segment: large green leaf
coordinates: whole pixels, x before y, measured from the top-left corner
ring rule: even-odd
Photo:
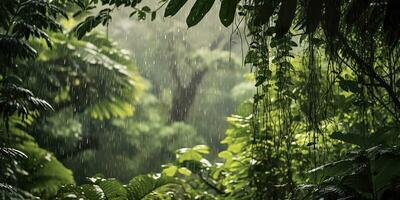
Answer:
[[[256,7],[255,14],[254,25],[258,26],[267,23],[269,19],[272,15],[274,12],[275,8],[274,1],[272,0],[265,0],[261,6]]]
[[[170,0],[170,1],[167,6],[165,10],[164,17],[173,16],[184,6],[187,1],[188,0]]]
[[[367,138],[360,134],[352,133],[351,133],[333,132],[330,136],[332,139],[336,139],[350,144],[354,144],[359,146],[362,147],[366,147],[367,145]]]
[[[203,18],[209,11],[213,5],[215,0],[197,0],[191,9],[189,14],[186,20],[188,27],[191,27],[199,23]]]
[[[297,0],[283,0],[278,14],[278,18],[276,24],[276,37],[280,38],[288,32],[292,24],[292,22],[295,16],[296,8],[297,4]]]
[[[344,159],[346,160],[342,160],[335,162],[329,163],[313,169],[308,172],[310,174],[314,177],[315,177],[319,180],[324,177],[339,176],[345,174],[351,170],[353,169],[353,160],[351,159]]]
[[[123,200],[127,198],[127,192],[123,185],[116,180],[114,179],[110,179],[106,180],[103,180],[98,182],[99,187],[103,190],[105,195],[107,199],[120,200],[118,199]]]
[[[48,196],[55,195],[61,186],[67,184],[74,184],[74,179],[70,170],[64,167],[62,163],[57,160],[52,154],[44,149],[40,148],[35,141],[27,141],[22,143],[15,146],[15,148],[27,155],[27,159],[22,160],[21,166],[28,174],[21,177],[21,187],[33,194],[44,196]]]
[[[133,178],[126,187],[128,192],[128,199],[133,200],[138,200],[143,199],[147,196],[154,192],[158,189],[166,185],[171,184],[179,184],[179,182],[175,179],[171,177],[166,176],[146,175],[141,175]]]
[[[388,186],[390,186],[390,185],[394,178],[400,176],[400,156],[393,153],[389,151],[379,156],[374,160],[373,170],[374,172],[372,179],[374,188],[375,191],[380,192]]]
[[[221,7],[219,13],[219,17],[222,24],[226,27],[228,27],[233,22],[236,11],[236,8],[240,0],[222,0],[221,5]]]

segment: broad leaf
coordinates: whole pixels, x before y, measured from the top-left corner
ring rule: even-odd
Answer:
[[[164,17],[173,16],[184,6],[187,1],[188,0],[170,0],[170,1],[167,6],[165,10]]]
[[[203,18],[209,11],[213,5],[215,0],[197,0],[191,9],[189,14],[186,20],[188,27],[191,27],[199,23]]]
[[[296,8],[297,4],[297,0],[283,0],[278,14],[278,18],[276,24],[276,37],[280,38],[281,37],[285,35],[289,30],[292,24],[292,22],[295,16]]]
[[[221,7],[219,13],[219,17],[222,24],[226,27],[228,27],[233,22],[236,11],[236,8],[240,0],[222,0],[221,5]]]
[[[179,182],[175,179],[171,177],[151,175],[141,175],[133,178],[126,187],[127,187],[128,195],[128,199],[133,200],[139,200],[144,198],[148,195],[160,188],[166,185],[171,184],[179,184]]]
[[[261,6],[257,7],[256,6],[255,14],[254,25],[258,26],[267,23],[270,18],[274,12],[275,8],[274,1],[272,0],[265,0]]]

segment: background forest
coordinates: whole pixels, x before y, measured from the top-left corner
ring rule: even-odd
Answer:
[[[352,199],[381,200],[400,199],[400,151],[399,147],[400,95],[399,47],[400,31],[400,2],[393,0],[355,0],[347,1],[325,0],[254,0],[250,1],[228,0],[163,0],[157,1],[119,0],[1,0],[0,5],[0,111],[2,118],[0,125],[0,199],[14,199],[223,199]]]

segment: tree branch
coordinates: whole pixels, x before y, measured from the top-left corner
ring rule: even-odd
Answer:
[[[390,85],[375,71],[373,66],[364,61],[350,46],[347,41],[347,39],[342,35],[344,34],[339,34],[339,40],[340,40],[342,45],[341,45],[343,53],[350,56],[351,59],[355,61],[361,70],[371,78],[377,81],[381,87],[385,89],[397,109],[400,109],[400,100],[396,93]]]

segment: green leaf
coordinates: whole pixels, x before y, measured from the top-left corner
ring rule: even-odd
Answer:
[[[99,187],[103,190],[105,195],[107,199],[126,199],[127,195],[127,191],[126,190],[122,185],[121,183],[114,179],[106,179],[108,180],[103,180],[98,182]]]
[[[389,153],[382,155],[375,160],[374,162],[375,164],[374,169],[376,170],[373,176],[373,184],[375,188],[375,191],[379,191],[383,190],[386,186],[390,185],[391,181],[396,177],[400,175],[400,159],[399,155],[394,155],[390,153]]]
[[[219,13],[219,17],[222,24],[226,27],[228,27],[233,22],[237,6],[240,1],[241,0],[222,0],[221,5],[221,7]]]
[[[365,139],[361,134],[350,133],[334,132],[329,136],[333,139],[336,139],[344,142],[357,145],[361,147],[366,147],[367,145],[366,137]]]
[[[199,23],[203,18],[209,11],[213,5],[215,0],[197,0],[191,9],[189,14],[186,20],[188,27],[191,27]]]
[[[219,153],[218,156],[218,157],[223,158],[227,160],[228,160],[232,159],[233,155],[230,151],[223,151]]]
[[[259,76],[258,78],[257,76],[257,81],[255,85],[255,87],[257,87],[263,84],[267,78],[266,76]]]
[[[320,179],[324,177],[339,176],[345,174],[350,170],[353,168],[353,160],[351,159],[344,159],[346,160],[342,160],[335,162],[329,163],[313,169],[307,172],[313,176],[317,177],[317,179]]]
[[[167,6],[165,10],[164,17],[173,16],[184,6],[187,1],[188,0],[170,0],[170,1]]]
[[[185,167],[182,167],[178,169],[178,172],[186,176],[190,176],[192,173],[189,169]]]
[[[183,162],[189,160],[200,161],[203,157],[202,158],[201,154],[194,150],[191,149],[182,153],[178,154],[178,160],[179,162]]]
[[[199,153],[205,154],[209,154],[209,147],[205,145],[197,145],[192,148],[192,149]]]
[[[82,192],[87,199],[92,200],[105,200],[106,198],[106,197],[103,190],[97,185],[93,185],[85,184],[87,185],[82,185],[80,189],[82,190]]]
[[[275,7],[274,5],[274,1],[272,0],[264,0],[262,5],[256,8],[255,12],[254,25],[257,26],[263,25],[268,22],[268,21],[274,12]]]
[[[361,93],[362,90],[361,89],[358,85],[358,82],[356,81],[350,80],[346,80],[342,78],[340,78],[339,83],[339,85],[343,90],[354,93]]]
[[[250,63],[254,63],[256,62],[258,58],[257,54],[254,50],[250,50],[247,54],[245,58],[245,64]]]
[[[175,175],[177,170],[178,170],[178,167],[174,165],[171,165],[167,167],[168,168],[163,169],[162,173],[166,175],[167,176],[173,176]]]
[[[278,14],[278,18],[276,24],[276,37],[279,38],[283,37],[289,30],[292,24],[292,22],[295,16],[295,13],[297,4],[297,0],[283,0]]]
[[[151,8],[147,6],[144,6],[144,8],[143,6],[141,10],[145,12],[150,12],[151,10]]]
[[[179,182],[173,178],[171,177],[162,176],[154,175],[141,175],[133,178],[126,187],[128,192],[128,199],[137,200],[143,199],[144,198],[148,195],[160,188],[166,185],[171,184],[179,184]]]
[[[179,164],[180,167],[184,167],[190,170],[191,172],[196,173],[200,173],[201,171],[202,170],[208,166],[207,164],[206,166],[204,162],[202,162],[203,160],[202,158],[200,161],[194,160],[187,160]]]

